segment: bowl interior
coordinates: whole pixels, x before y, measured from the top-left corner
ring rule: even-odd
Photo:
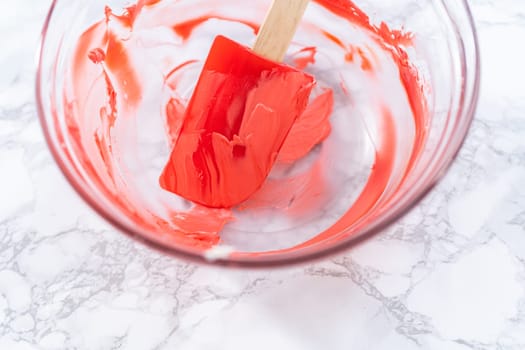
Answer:
[[[87,202],[126,233],[176,255],[228,263],[253,265],[301,260],[345,247],[392,222],[410,207],[441,177],[462,143],[471,120],[477,94],[477,53],[476,42],[466,3],[447,1],[344,1],[316,0],[310,5],[284,62],[312,74],[318,80],[306,111],[292,129],[264,186],[247,201],[233,208],[213,209],[196,205],[159,187],[159,176],[180,133],[185,108],[191,96],[213,39],[220,34],[251,47],[270,1],[140,1],[131,7],[122,1],[54,1],[44,33],[37,85],[41,119],[50,147],[68,179]]]

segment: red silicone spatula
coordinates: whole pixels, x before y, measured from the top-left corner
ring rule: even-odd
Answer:
[[[183,125],[168,162],[160,178],[160,183],[163,188],[194,202],[210,207],[229,208],[245,200],[262,186],[274,163],[279,151],[296,119],[306,108],[315,81],[313,77],[281,63],[309,1],[305,0],[274,0],[270,10],[260,30],[253,51],[220,35],[215,39],[185,114]]]

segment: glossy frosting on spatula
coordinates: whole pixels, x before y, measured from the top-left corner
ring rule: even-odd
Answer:
[[[215,40],[191,100],[186,111],[183,126],[168,163],[159,179],[162,187],[192,201],[211,207],[231,207],[243,201],[260,188],[270,171],[287,136],[295,121],[305,110],[315,81],[313,77],[289,66],[274,62],[257,55],[251,50],[220,35]]]

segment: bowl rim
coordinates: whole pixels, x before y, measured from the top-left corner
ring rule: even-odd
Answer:
[[[280,256],[276,254],[254,258],[232,258],[208,259],[205,254],[192,252],[167,245],[146,236],[138,229],[119,220],[112,215],[87,191],[83,187],[81,183],[71,171],[61,155],[60,146],[54,141],[49,127],[46,121],[42,92],[42,66],[47,33],[58,0],[52,0],[41,32],[36,54],[36,77],[35,88],[37,112],[41,127],[48,147],[56,163],[69,184],[82,199],[100,216],[115,228],[129,237],[163,254],[189,262],[207,265],[255,269],[262,268],[272,268],[311,263],[349,250],[381,232],[402,218],[419,204],[443,179],[456,159],[469,133],[478,105],[480,90],[480,53],[478,36],[472,13],[467,0],[461,0],[468,22],[468,29],[472,37],[474,58],[473,68],[469,67],[473,75],[472,93],[463,105],[462,118],[466,118],[464,131],[459,136],[456,148],[444,162],[430,181],[401,205],[390,213],[384,220],[354,236],[349,237],[321,249],[309,249],[297,252],[287,252]]]

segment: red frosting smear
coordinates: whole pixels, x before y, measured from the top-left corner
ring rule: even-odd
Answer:
[[[362,48],[358,47],[354,47],[353,45],[346,44],[340,39],[335,36],[329,32],[323,31],[323,35],[338,46],[345,50],[346,52],[345,56],[345,60],[349,62],[353,62],[356,54],[360,57],[361,61],[361,69],[368,71],[372,71],[373,67],[371,62]]]
[[[313,77],[287,66],[270,61],[255,54],[251,50],[219,35],[215,40],[187,110],[181,132],[160,180],[161,187],[192,201],[209,207],[228,208],[241,203],[261,187],[269,173],[284,142],[295,121],[305,110],[314,82]]]
[[[120,40],[116,35],[111,32],[106,36],[108,37],[104,63],[107,70],[114,78],[116,82],[114,85],[118,85],[118,91],[123,94],[127,104],[135,104],[139,102],[141,98],[141,93],[142,87],[136,76],[134,65],[131,61],[124,41]]]
[[[162,0],[138,0],[136,4],[129,6],[124,8],[124,13],[120,15],[114,15],[110,7],[106,6],[105,10],[107,22],[112,17],[119,21],[121,24],[129,29],[132,29],[135,22],[140,13],[144,7],[154,5],[160,2]]]
[[[248,21],[240,20],[211,14],[209,15],[203,16],[190,20],[179,23],[172,27],[175,32],[185,40],[188,40],[191,35],[196,28],[211,19],[216,19],[238,23],[241,23],[253,29],[254,34],[257,34],[259,30],[259,25],[253,23]]]
[[[61,144],[66,144],[69,139],[71,143],[71,148],[63,148],[66,157],[79,177],[93,184],[103,196],[109,199],[116,209],[128,218],[137,229],[159,233],[151,238],[181,247],[191,248],[200,251],[209,249],[221,242],[219,233],[227,223],[233,219],[231,211],[197,206],[187,212],[172,212],[169,222],[146,210],[136,210],[136,204],[127,199],[126,194],[115,189],[115,176],[111,137],[112,130],[120,110],[128,108],[139,101],[141,97],[141,87],[136,78],[134,68],[127,51],[125,40],[120,39],[109,27],[110,19],[96,24],[83,33],[78,41],[72,63],[72,69],[75,81],[73,85],[73,96],[85,97],[90,93],[83,84],[86,74],[97,74],[93,69],[95,63],[106,84],[106,103],[100,107],[100,126],[93,136],[103,167],[98,166],[87,149],[86,144],[91,141],[84,138],[79,125],[80,119],[85,118],[84,113],[87,107],[84,99],[75,98],[65,106],[65,119],[68,127],[65,135],[62,128],[57,128],[57,138]],[[55,125],[59,125],[57,114],[53,114]],[[143,2],[143,5],[150,5],[159,1]],[[83,169],[78,168],[79,161]],[[66,101],[71,99],[66,95]],[[173,127],[174,123],[168,123]],[[98,203],[92,203],[98,207]]]
[[[234,220],[231,210],[221,209],[213,209],[200,206],[196,206],[188,212],[174,212],[171,216],[171,222],[179,228],[181,234],[177,235],[170,235],[170,241],[172,236],[176,239],[175,243],[179,245],[188,246],[203,249],[208,249],[220,243],[220,237],[218,233],[222,230],[227,223]]]
[[[104,61],[106,56],[104,51],[102,49],[98,48],[97,49],[93,49],[93,50],[89,52],[88,57],[92,62],[96,64],[100,63]]]
[[[293,55],[293,60],[296,68],[302,70],[306,68],[309,64],[315,64],[316,60],[315,61],[315,57],[317,53],[317,48],[315,47],[305,47]]]
[[[306,109],[297,120],[290,131],[279,153],[278,161],[284,163],[292,163],[307,155],[315,146],[319,144],[328,137],[331,131],[330,117],[332,113],[334,101],[333,92],[331,89],[327,89],[310,103]]]
[[[412,33],[405,33],[399,30],[391,30],[386,23],[382,22],[379,26],[372,25],[370,22],[369,17],[350,0],[313,0],[335,14],[376,34],[377,34],[381,42],[393,46],[395,50],[401,45],[412,45]]]

